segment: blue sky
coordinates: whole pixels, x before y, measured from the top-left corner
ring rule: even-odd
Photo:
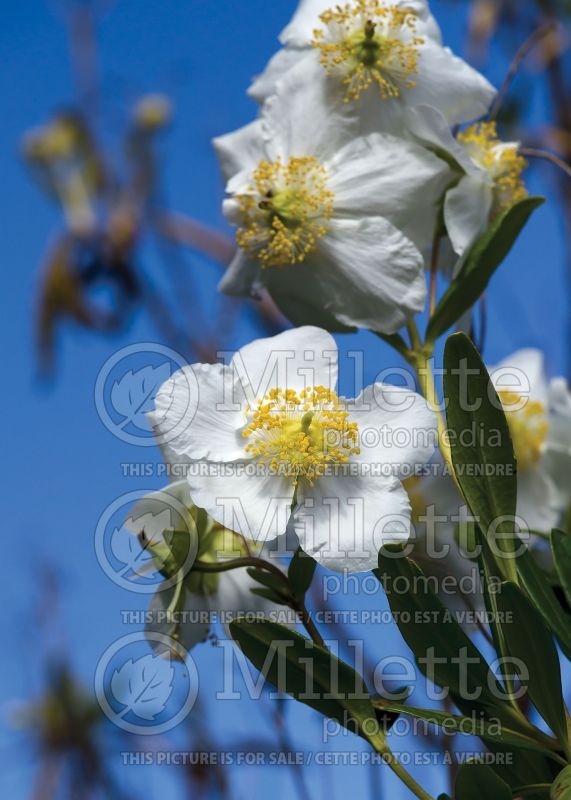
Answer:
[[[83,680],[91,684],[96,662],[109,643],[125,633],[120,610],[144,607],[144,598],[126,595],[105,576],[94,556],[93,538],[97,520],[108,503],[128,490],[159,488],[160,479],[124,478],[120,465],[140,457],[105,429],[95,411],[94,386],[98,371],[113,352],[130,343],[157,339],[156,332],[140,314],[125,333],[111,340],[68,328],[61,334],[56,377],[48,386],[37,379],[33,331],[39,263],[61,220],[30,179],[19,157],[19,141],[24,130],[45,120],[53,109],[73,99],[66,35],[54,1],[30,0],[5,7],[0,33],[2,125],[0,129],[0,163],[2,203],[1,243],[4,307],[1,319],[5,390],[4,457],[4,508],[5,596],[0,620],[8,657],[3,660],[0,694],[4,712],[0,753],[6,760],[2,781],[13,800],[29,797],[30,764],[5,724],[11,702],[28,698],[39,686],[40,666],[37,662],[38,570],[43,562],[58,568],[62,582],[60,641]],[[167,189],[170,205],[216,227],[224,227],[220,209],[222,183],[210,145],[211,138],[250,121],[256,109],[244,94],[250,80],[277,47],[276,37],[295,5],[288,0],[194,0],[184,3],[179,0],[120,0],[102,21],[99,33],[104,119],[111,136],[119,129],[125,106],[145,91],[166,91],[176,101],[176,122],[165,144]],[[549,167],[531,172],[530,189],[548,196],[496,278],[489,293],[488,362],[493,363],[522,346],[544,348],[551,374],[561,374],[567,362],[566,321],[568,288],[562,230]],[[370,775],[335,767],[334,777],[321,771],[310,772],[317,796],[342,797],[346,789],[368,781]],[[371,378],[394,357],[370,335],[338,337],[341,349],[365,348],[366,377]],[[463,46],[465,20],[456,3],[434,3],[434,10],[453,49]],[[145,798],[155,798],[177,785],[173,772],[146,770],[143,777],[132,770],[128,781],[145,781]],[[260,710],[243,704],[228,713],[227,727],[245,731],[266,731]],[[237,771],[236,780],[243,796],[255,796],[272,785],[274,773],[261,769],[254,774]],[[299,744],[309,747],[315,722],[310,712],[289,710],[299,725]],[[549,113],[540,88],[531,92],[531,119],[538,122]],[[199,263],[205,296],[214,291],[217,268]],[[232,346],[239,347],[252,336],[252,325],[244,312]],[[207,672],[219,663],[214,649],[204,645],[196,660]],[[498,50],[492,79],[498,82],[507,63]],[[159,463],[159,453],[149,449],[143,460]],[[398,633],[388,630],[386,639],[398,649]],[[405,790],[394,788],[390,797],[407,798]],[[395,787],[383,776],[384,786]]]

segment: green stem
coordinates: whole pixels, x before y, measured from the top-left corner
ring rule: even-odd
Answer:
[[[289,587],[287,576],[277,567],[269,562],[257,557],[249,556],[223,561],[211,562],[195,561],[193,565],[192,569],[200,572],[215,573],[219,573],[243,567],[253,567],[267,571],[271,573],[282,581]]]
[[[422,343],[414,320],[408,320],[407,327],[411,341],[412,349],[409,356],[409,362],[414,368],[418,378],[420,390],[430,407],[435,413],[437,418],[439,447],[452,476],[455,476],[450,447],[446,433],[446,426],[443,414],[441,410],[430,361],[433,353],[432,345]]]
[[[379,751],[382,755],[385,761],[391,769],[415,796],[421,800],[433,800],[433,798],[422,788],[399,762],[386,743]]]

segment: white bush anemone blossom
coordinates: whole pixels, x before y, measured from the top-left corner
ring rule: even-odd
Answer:
[[[227,294],[252,295],[265,286],[285,315],[295,324],[315,323],[334,331],[353,326],[368,327],[384,333],[393,333],[405,324],[408,316],[423,310],[426,294],[422,250],[427,249],[432,239],[441,197],[452,176],[447,164],[419,144],[384,134],[359,135],[359,117],[344,104],[330,102],[323,84],[307,84],[302,75],[295,72],[280,81],[275,95],[264,106],[258,121],[214,141],[230,196],[224,203],[224,214],[236,227],[239,248],[220,285]]]
[[[286,46],[272,58],[263,74],[254,81],[249,94],[261,102],[274,92],[277,81],[292,69],[301,69],[307,82],[326,80],[335,87],[346,102],[358,102],[365,119],[374,129],[399,130],[405,109],[420,104],[430,105],[440,110],[451,125],[475,119],[487,113],[496,91],[483,76],[442,45],[440,31],[424,0],[353,0],[337,3],[332,0],[302,0],[292,20],[282,33],[279,40]]]
[[[562,515],[571,501],[571,396],[566,381],[561,378],[546,380],[543,352],[531,348],[518,351],[490,370],[490,376],[504,408],[513,442],[518,472],[518,492],[517,513],[531,531],[547,532],[561,524]]]
[[[496,124],[492,122],[483,122],[468,126],[454,138],[444,117],[434,108],[420,106],[407,112],[408,126],[414,138],[450,160],[455,166],[458,177],[455,183],[446,193],[444,204],[444,223],[453,248],[457,255],[462,256],[479,236],[483,234],[493,219],[527,196],[527,192],[522,176],[528,162],[519,154],[520,142],[503,142],[498,138]]]
[[[187,413],[187,426],[179,426],[168,447],[176,462],[186,461],[190,493],[194,503],[225,527],[260,543],[278,538],[293,526],[303,550],[333,570],[366,571],[376,566],[380,546],[409,539],[411,506],[401,480],[427,461],[435,451],[436,427],[434,415],[422,397],[406,388],[377,383],[368,387],[351,402],[336,393],[338,356],[335,341],[326,331],[312,327],[303,327],[254,342],[238,351],[229,365],[191,365],[177,372],[160,389],[150,418],[156,434],[162,438],[171,427],[171,420]],[[199,394],[194,413],[189,413],[188,387],[196,378]]]
[[[150,619],[145,630],[149,633],[158,633],[175,638],[188,651],[197,644],[205,641],[214,630],[213,623],[216,618],[223,622],[222,631],[227,632],[227,624],[233,618],[249,613],[262,613],[278,609],[276,604],[252,591],[260,586],[243,568],[216,573],[210,573],[191,570],[196,559],[209,564],[250,555],[272,557],[263,547],[229,531],[209,517],[192,502],[188,481],[184,479],[170,484],[162,490],[147,495],[138,502],[128,516],[124,526],[132,533],[144,538],[145,550],[154,556],[136,571],[142,576],[165,568],[172,544],[167,544],[166,535],[175,525],[179,537],[186,531],[198,533],[198,545],[187,553],[183,543],[177,547],[182,554],[184,579],[180,582],[170,579],[163,582],[153,596],[149,608]],[[151,646],[160,653],[165,649],[158,640],[150,638]],[[163,445],[163,450],[177,463],[176,454]],[[173,620],[177,618],[181,621],[177,625]]]
[[[502,404],[509,427],[517,463],[518,495],[516,512],[524,529],[545,533],[561,524],[563,515],[571,503],[571,393],[564,378],[554,378],[548,381],[545,374],[544,355],[539,349],[527,348],[514,353],[489,370],[491,380]],[[444,462],[437,460],[434,474],[417,480],[413,479],[406,484],[414,510],[423,514],[428,504],[434,504],[443,518],[438,528],[440,540],[450,539],[450,529],[456,526],[459,507],[464,505],[452,478],[444,470]]]

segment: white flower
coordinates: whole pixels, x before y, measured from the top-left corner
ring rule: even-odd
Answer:
[[[276,95],[264,105],[260,120],[214,141],[228,185],[224,213],[238,227],[237,240],[240,249],[220,285],[229,294],[255,294],[258,287],[266,286],[281,309],[295,324],[316,323],[331,329],[357,325],[392,334],[404,324],[408,315],[421,311],[424,306],[426,291],[421,250],[432,240],[438,203],[451,175],[447,165],[420,145],[385,134],[359,135],[359,117],[346,105],[327,98],[327,87],[319,82],[307,85],[300,72],[294,71],[280,82]]]
[[[415,537],[413,558],[421,567],[425,575],[438,582],[434,587],[443,603],[458,616],[458,620],[466,630],[474,629],[475,614],[485,609],[479,577],[477,562],[468,557],[461,546],[467,548],[467,523],[472,517],[439,453],[431,464],[430,474],[411,478],[404,483],[412,504],[412,517],[415,527]]]
[[[518,495],[517,512],[529,529],[547,532],[560,523],[562,513],[571,499],[570,485],[571,469],[571,396],[564,379],[554,379],[549,385],[545,376],[543,353],[534,349],[523,349],[513,354],[489,373],[504,408],[511,434],[518,466]]]
[[[173,636],[188,650],[206,639],[212,630],[212,623],[216,617],[222,620],[225,626],[232,617],[237,615],[275,610],[279,606],[263,597],[252,593],[251,589],[259,589],[260,585],[242,568],[216,573],[207,573],[191,570],[195,559],[211,563],[252,554],[266,558],[272,555],[254,542],[247,542],[198,512],[190,493],[187,479],[170,484],[162,490],[145,496],[135,505],[126,522],[126,527],[137,536],[143,533],[158,562],[166,541],[164,535],[165,529],[175,527],[181,536],[185,530],[199,533],[197,552],[192,552],[182,568],[184,574],[181,588],[173,578],[159,586],[150,603],[147,631]],[[141,575],[156,569],[151,561],[140,571]],[[160,651],[163,646],[151,639],[151,645]],[[179,625],[172,621],[178,616]]]
[[[256,100],[264,100],[274,92],[277,81],[292,68],[303,70],[308,81],[314,81],[323,76],[342,91],[347,101],[361,101],[367,117],[385,130],[395,130],[404,109],[420,104],[432,105],[443,113],[450,124],[456,124],[477,118],[486,113],[496,92],[484,77],[442,45],[440,31],[424,0],[354,0],[337,4],[332,0],[302,0],[295,16],[279,38],[286,47],[272,58],[266,70],[253,84],[249,92]]]
[[[400,480],[433,454],[436,440],[434,415],[420,396],[406,389],[377,383],[366,388],[356,400],[349,401],[336,395],[338,350],[332,337],[320,328],[304,327],[246,345],[235,355],[230,365],[193,365],[179,371],[159,389],[151,419],[158,434],[169,427],[169,418],[188,406],[188,370],[198,380],[199,394],[195,412],[169,445],[179,458],[187,459],[189,489],[194,502],[221,525],[261,543],[281,536],[292,522],[303,550],[332,569],[367,570],[376,566],[378,549],[384,544],[408,539],[410,524],[410,503]]]
[[[462,131],[454,138],[444,117],[435,109],[423,106],[408,111],[408,127],[415,138],[438,153],[445,153],[456,164],[460,177],[456,184],[447,191],[444,204],[444,220],[447,232],[455,252],[461,257],[480,235],[485,232],[491,220],[528,195],[522,179],[522,173],[527,165],[525,159],[518,154],[519,142],[503,142],[498,139],[495,123],[491,122],[474,124]]]

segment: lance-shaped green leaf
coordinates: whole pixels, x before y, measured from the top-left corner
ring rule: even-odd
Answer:
[[[454,324],[482,295],[495,271],[507,256],[519,234],[533,211],[545,201],[543,197],[528,197],[513,206],[491,223],[490,227],[474,244],[466,256],[460,270],[440,300],[428,325],[426,337],[428,342],[433,342]]]
[[[523,734],[508,728],[503,724],[472,716],[458,715],[432,709],[425,709],[409,706],[404,704],[383,699],[375,702],[375,706],[399,715],[406,715],[423,721],[442,729],[448,733],[456,733],[466,735],[476,736],[488,742],[495,742],[516,748],[538,752],[553,759],[554,753],[533,739]]]
[[[384,743],[384,731],[379,723],[363,678],[348,665],[323,648],[316,645],[308,639],[284,626],[265,620],[248,621],[238,620],[230,623],[230,633],[245,655],[270,683],[280,691],[288,694],[364,737],[377,749]]]
[[[445,607],[437,596],[429,587],[422,572],[414,562],[387,548],[387,554],[379,553],[379,568],[373,572],[383,584],[395,620],[404,639],[415,655],[419,668],[428,678],[440,686],[449,688],[457,696],[488,706],[497,706],[500,701],[494,691],[498,685],[495,678],[484,658],[453,617],[453,613]]]
[[[550,792],[550,800],[571,800],[571,766],[566,766],[557,777],[551,787]]]
[[[551,534],[551,544],[556,571],[567,601],[571,606],[571,534],[558,530],[553,530]]]
[[[478,527],[475,531],[475,541],[479,547],[478,564],[483,596],[486,609],[489,616],[489,623],[495,650],[501,660],[500,669],[504,686],[510,696],[513,692],[513,680],[507,660],[508,652],[503,629],[500,623],[500,616],[497,601],[497,592],[499,588],[499,581],[495,563],[486,540]]]
[[[517,568],[521,583],[536,607],[543,617],[544,621],[556,636],[559,643],[567,658],[571,660],[571,628],[569,616],[562,608],[544,571],[538,566],[532,553],[526,549],[517,557]]]
[[[291,590],[295,597],[302,599],[310,587],[316,567],[316,561],[299,547],[298,547],[291,560],[288,571],[288,578]]]
[[[508,652],[514,660],[514,667],[525,685],[525,671],[527,671],[527,690],[531,700],[560,742],[566,743],[567,739],[566,719],[562,691],[559,660],[551,632],[544,623],[541,615],[521,589],[510,581],[502,584],[501,589],[497,594],[496,601],[501,620],[500,624],[503,632]],[[517,662],[521,663],[523,669],[519,667]]]
[[[512,800],[512,793],[509,787],[488,765],[475,763],[461,765],[456,778],[454,800],[481,800],[485,797],[489,800]]]
[[[517,581],[514,561],[511,556],[517,545],[514,529],[517,493],[516,463],[508,424],[500,401],[478,352],[469,338],[462,332],[448,337],[444,354],[444,394],[446,402],[451,454],[457,480],[472,512],[489,541],[493,532],[495,554],[500,568],[505,576]]]

